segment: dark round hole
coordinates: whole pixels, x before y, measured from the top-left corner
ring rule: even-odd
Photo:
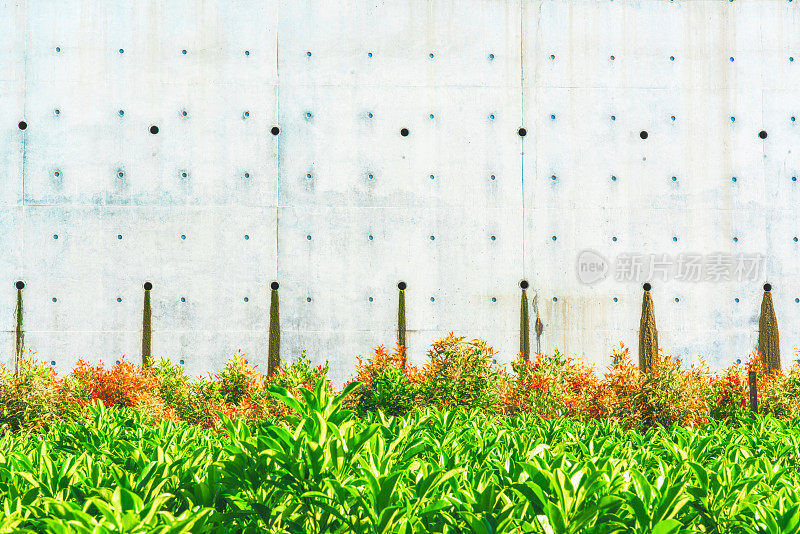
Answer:
[[[519,286],[523,289],[527,289],[529,286],[529,284],[527,280],[521,280]]]
[[[271,131],[272,134],[277,136],[280,132],[280,131],[279,127],[275,126],[273,126],[270,131]]]
[[[771,291],[771,284],[767,283],[765,283],[763,287],[764,291]]]
[[[407,284],[405,282],[401,281],[402,282],[399,282],[397,286],[399,290],[404,290],[407,288]]]
[[[159,129],[156,125],[152,125],[150,128],[150,133],[154,135],[159,133]]]
[[[24,121],[20,121],[18,124],[19,129],[21,130],[25,130],[27,127],[27,123]]]
[[[404,137],[409,135],[409,130],[406,128],[402,128],[400,131],[401,135],[404,136]]]
[[[25,283],[22,281],[18,281],[15,283],[15,287],[18,289],[22,289],[25,287]]]
[[[153,286],[151,282],[145,282],[144,284],[144,288],[146,291],[150,291],[151,290]]]
[[[522,137],[526,136],[527,132],[528,131],[524,128],[522,127],[518,129],[518,135]]]
[[[650,283],[644,283],[643,285],[643,289],[646,291],[650,291],[652,286],[651,285]]]
[[[759,132],[759,138],[764,139],[766,139],[768,135],[766,131],[764,130],[763,130]]]
[[[646,131],[641,131],[640,134],[639,133],[641,139],[643,139],[643,140],[648,138],[648,132]]]
[[[277,281],[273,281],[272,283],[271,281],[270,288],[273,290],[278,290],[279,286],[279,284]]]

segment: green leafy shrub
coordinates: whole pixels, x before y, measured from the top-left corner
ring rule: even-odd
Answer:
[[[201,418],[204,412],[207,412],[207,407],[210,399],[201,400],[203,396],[198,394],[185,372],[183,366],[173,363],[168,359],[162,356],[158,364],[151,369],[158,385],[158,394],[165,404],[174,410],[180,420],[194,422]],[[213,398],[217,402],[222,402],[222,395],[218,394]]]
[[[710,391],[709,374],[703,362],[686,370],[682,368],[680,360],[661,356],[653,358],[649,372],[640,373],[627,357],[627,351],[612,364],[612,372],[605,377],[613,394],[611,412],[614,417],[626,422],[628,426],[641,429],[676,424],[684,426],[696,426],[708,422],[709,410],[708,399]]]
[[[275,418],[284,416],[289,413],[289,407],[279,399],[269,393],[269,388],[274,387],[283,388],[294,394],[298,394],[300,388],[313,389],[316,383],[322,380],[326,385],[327,391],[333,391],[332,385],[328,379],[329,364],[327,360],[324,365],[313,366],[307,355],[304,349],[296,360],[288,365],[280,365],[271,376],[267,377],[250,391],[249,401],[252,408],[250,418]]]
[[[745,415],[749,412],[748,399],[748,385],[746,372],[737,366],[733,366],[726,369],[711,380],[710,394],[708,400],[710,411],[710,418],[718,420],[734,420]]]
[[[451,332],[448,336],[433,343],[428,353],[429,361],[420,372],[420,398],[424,404],[449,409],[460,406],[479,408],[489,411],[497,411],[502,384],[505,380],[505,375],[498,370],[494,357],[494,350],[484,340],[476,339],[467,342],[465,337],[457,337]]]
[[[365,364],[359,355],[358,359],[356,380],[364,386],[356,391],[351,401],[353,407],[362,416],[369,412],[383,411],[387,416],[403,416],[417,405],[420,387],[416,380],[417,371],[415,367],[405,364],[405,348],[398,343],[394,353],[389,353],[382,345],[375,348],[372,356]]]
[[[248,362],[241,351],[237,351],[231,357],[226,364],[223,370],[219,375],[220,385],[220,392],[226,403],[233,404],[238,404],[241,400],[261,377],[254,367],[248,365]]]
[[[290,391],[293,391],[301,387],[308,389],[312,389],[320,378],[326,378],[329,371],[329,363],[327,359],[324,365],[313,366],[304,349],[296,360],[287,366],[281,365],[273,376],[269,378],[268,382],[270,386],[282,387]]]
[[[59,388],[60,384],[55,372],[51,366],[35,360],[32,352],[29,351],[19,359],[19,376],[15,378],[11,370],[0,364],[0,426],[4,425],[11,430],[29,429],[49,426],[59,418],[67,414],[68,408],[64,401],[64,394]]]

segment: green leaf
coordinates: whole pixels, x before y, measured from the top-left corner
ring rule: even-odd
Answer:
[[[681,530],[682,524],[678,520],[674,519],[667,519],[662,521],[661,521],[653,527],[652,534],[676,534]]]

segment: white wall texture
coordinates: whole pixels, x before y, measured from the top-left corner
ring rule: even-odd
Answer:
[[[800,204],[800,122],[800,14],[792,0],[409,0],[365,1],[261,0],[0,1],[0,339],[7,363],[13,357],[16,280],[24,280],[25,344],[64,374],[78,360],[140,359],[142,283],[153,282],[153,353],[182,361],[190,375],[216,372],[237,348],[265,369],[270,281],[280,282],[283,358],[292,360],[305,348],[313,362],[331,361],[332,376],[339,384],[352,374],[356,358],[378,344],[395,344],[398,280],[406,281],[410,362],[423,363],[429,343],[449,332],[488,339],[505,363],[519,350],[519,280],[528,279],[544,327],[540,348],[583,356],[603,369],[615,344],[636,345],[644,279],[651,280],[661,345],[666,352],[693,362],[700,354],[715,368],[744,358],[756,343],[762,283],[772,282],[785,366],[799,345],[798,211]],[[612,261],[620,254],[762,254],[765,267],[751,280],[683,282],[674,277],[580,283],[575,262],[586,248]]]

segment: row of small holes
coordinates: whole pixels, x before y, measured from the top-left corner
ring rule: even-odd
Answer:
[[[181,296],[180,301],[182,303],[186,303],[186,298]],[[58,298],[54,297],[50,300],[55,303],[58,302]],[[491,302],[497,302],[497,297],[491,297]],[[740,299],[738,297],[734,298],[734,303],[739,303]],[[373,302],[375,298],[371,297],[367,297],[369,302]],[[680,298],[676,297],[673,299],[676,303],[680,302]],[[122,302],[122,298],[117,296],[116,301],[118,302]],[[312,302],[312,298],[307,296],[306,301],[308,302]],[[613,297],[612,299],[615,303],[619,301],[617,297]],[[800,298],[795,298],[795,303],[800,303]],[[243,301],[248,302],[249,300],[246,296]],[[431,297],[431,301],[435,301],[433,297]]]
[[[244,111],[242,115],[244,120],[250,117],[250,111]],[[648,135],[646,131],[641,131],[640,135],[644,139],[646,139]],[[766,132],[762,131],[758,133],[762,139],[766,139]],[[310,119],[312,116],[312,112],[305,112],[306,119]],[[56,116],[60,115],[60,109],[57,108],[53,111]],[[188,116],[188,112],[183,109],[181,113],[184,117]],[[125,114],[124,110],[119,110],[118,113],[121,117]],[[551,113],[550,118],[552,120],[556,120],[556,115]],[[796,117],[791,115],[790,120],[792,122],[796,122]],[[488,119],[494,120],[496,115],[490,114]],[[672,121],[676,121],[676,116],[671,114],[670,118]],[[24,129],[28,126],[24,121],[19,124],[25,126],[20,129]],[[735,117],[731,116],[729,121],[735,122]],[[369,112],[368,117],[373,119],[373,113]],[[434,119],[434,114],[429,114],[429,119]],[[616,117],[612,115],[610,120],[615,121]]]
[[[491,297],[491,302],[497,302],[497,297]],[[367,299],[370,303],[375,300],[372,296]],[[616,296],[611,299],[615,302],[619,302],[619,300]],[[800,304],[800,298],[795,298],[794,301]],[[117,296],[117,302],[122,302],[122,298]],[[186,302],[186,297],[181,297],[181,302]],[[306,302],[311,302],[311,297],[306,297]],[[739,301],[739,297],[733,299],[738,305]],[[54,302],[58,302],[57,298],[53,296],[52,301]],[[244,296],[244,302],[249,302],[248,298]],[[675,302],[680,302],[679,298],[675,296]],[[431,297],[431,302],[434,302],[434,297]],[[553,300],[557,300],[555,296]]]
[[[739,239],[736,235],[732,237],[733,242],[737,242],[738,244]],[[611,239],[612,242],[617,242],[618,240],[617,236],[612,236]],[[374,236],[370,234],[366,237],[371,241],[374,240]],[[118,241],[123,239],[123,234],[118,234],[117,237]],[[491,242],[496,240],[496,235],[491,235],[490,238]],[[244,240],[249,240],[250,236],[247,234],[243,235]],[[672,241],[677,243],[678,237],[673,235]],[[187,238],[185,234],[180,235],[181,240],[185,240]],[[59,238],[58,234],[53,234],[53,239],[58,240]],[[552,241],[556,241],[558,236],[554,235],[551,238]],[[435,236],[433,235],[429,236],[429,238],[431,241],[435,240]],[[798,237],[792,237],[793,242],[798,242]],[[307,241],[312,239],[311,235],[306,235]]]
[[[495,59],[495,55],[493,53],[489,53],[487,57],[490,61]],[[434,59],[436,55],[432,52],[428,52],[429,59]],[[183,48],[181,51],[181,55],[188,55],[188,50]],[[612,62],[616,60],[616,55],[610,55],[609,58]],[[60,53],[62,49],[58,46],[54,48],[56,53]],[[366,54],[368,58],[373,58],[373,53],[368,51]],[[243,51],[245,56],[250,56],[250,51],[248,50]],[[306,57],[312,57],[312,52],[307,50]],[[554,54],[550,54],[550,59],[555,61],[556,55]],[[669,56],[669,61],[674,62],[676,58],[673,56]],[[734,62],[735,58],[732,56],[728,58],[729,62]],[[793,62],[795,57],[789,56],[788,58],[789,62]],[[124,49],[121,48],[117,51],[121,54],[124,54]],[[732,2],[734,0],[728,0]],[[787,0],[790,2],[793,0]]]
[[[735,62],[735,57],[729,55],[728,62]],[[609,58],[612,62],[616,60],[616,55],[610,55]],[[552,61],[556,59],[556,55],[551,53],[549,57]],[[676,60],[675,56],[669,56],[669,61],[673,62]],[[788,58],[789,62],[794,62],[794,56],[789,56]],[[732,2],[734,0],[728,0]],[[793,0],[789,0],[790,3]]]
[[[488,53],[487,59],[492,60],[496,59],[494,53]],[[181,55],[188,55],[188,50],[183,48],[181,51]],[[59,53],[63,50],[58,45],[55,49],[55,53]],[[366,54],[368,58],[372,58],[374,56],[373,52],[367,52]],[[243,53],[246,56],[250,56],[250,50],[244,50]],[[431,52],[427,56],[431,59],[435,58],[435,54]],[[307,50],[306,57],[312,57],[312,52]],[[119,54],[124,54],[124,49],[121,48],[118,50]]]
[[[159,134],[159,127],[155,125],[150,125],[149,132],[154,135]],[[25,121],[20,121],[18,124],[18,128],[21,130],[26,130],[28,126]],[[277,136],[280,132],[279,127],[273,126],[270,130],[272,134]],[[120,115],[123,115],[125,113],[120,109]],[[186,115],[186,113],[184,110],[183,114]],[[402,135],[408,135],[407,134]]]
[[[154,135],[159,134],[159,127],[153,124],[149,129],[150,133]],[[527,136],[527,129],[521,126],[518,130],[518,135],[522,137]],[[25,121],[20,121],[17,127],[21,130],[26,130],[28,125]],[[273,126],[270,130],[272,134],[277,136],[280,132],[280,130],[277,126]],[[649,136],[648,132],[643,130],[639,134],[640,138],[644,140],[648,138]],[[410,133],[408,128],[401,128],[400,135],[406,137]],[[763,130],[758,133],[758,137],[763,140],[767,138],[768,134]],[[244,117],[249,117],[249,112],[244,112]],[[120,110],[120,115],[124,115],[124,111]],[[551,119],[555,119],[555,115],[551,115]],[[731,121],[735,121],[735,118],[731,116]],[[615,116],[611,116],[612,120],[615,120]],[[61,113],[57,109],[56,114]],[[491,119],[495,117],[490,114]],[[310,112],[306,115],[310,117]],[[433,114],[429,116],[433,119]],[[792,117],[792,121],[794,121],[795,117]],[[182,114],[186,115],[185,110]],[[372,115],[370,112],[370,118]]]
[[[124,178],[125,172],[121,169],[117,171],[117,178]],[[60,178],[63,173],[59,170],[55,170],[53,174],[55,178]],[[189,174],[187,171],[181,171],[179,175],[183,178],[188,178]],[[241,175],[248,180],[250,177],[250,172],[245,172]],[[374,173],[370,173],[366,176],[371,180],[375,179]],[[611,181],[618,181],[618,176],[614,175],[610,176]],[[549,178],[553,181],[557,181],[559,176],[553,175]],[[679,179],[675,176],[671,176],[670,180],[676,183]],[[306,173],[306,179],[312,179],[313,175],[310,173]],[[435,180],[436,176],[432,174],[428,176],[430,180]],[[497,179],[495,175],[490,175],[489,179],[493,181]],[[791,181],[796,182],[798,177],[792,175]],[[730,179],[734,182],[738,181],[738,177],[733,177]]]
[[[648,131],[642,130],[644,131],[640,131],[639,136],[642,140],[646,140],[649,136]],[[527,136],[527,131],[524,127],[518,128],[518,135],[522,137]],[[763,140],[767,138],[768,134],[765,130],[761,130],[758,134],[758,137]],[[555,119],[555,115],[551,115],[551,119]],[[615,116],[611,116],[612,121],[615,120]],[[735,120],[732,116],[730,120]],[[793,122],[795,117],[792,117]],[[672,118],[674,121],[674,116]]]
[[[734,243],[740,242],[738,237],[735,236],[732,238]],[[491,236],[488,238],[492,241],[497,241],[497,236]],[[615,243],[617,242],[617,236],[612,236],[611,241]],[[371,234],[366,237],[371,241],[374,241],[374,237]],[[245,234],[244,237],[245,241],[251,239],[249,235]],[[554,241],[558,240],[558,236],[552,236],[550,239]],[[672,241],[676,243],[679,239],[675,236],[673,236]],[[181,240],[186,239],[186,234],[181,234]],[[306,238],[309,242],[311,240],[311,236],[307,234]],[[796,244],[798,241],[797,237],[793,237],[792,239]],[[58,239],[58,234],[53,234],[53,239]],[[117,235],[117,239],[122,239],[122,234]],[[430,236],[430,240],[432,241],[436,238],[434,236]]]
[[[407,283],[402,281],[397,284],[399,290],[407,290]],[[22,289],[26,286],[23,281],[17,281],[14,286],[18,289]],[[530,286],[526,280],[522,280],[519,284],[522,289],[526,289]],[[273,281],[270,285],[271,290],[277,290],[279,287],[279,282]],[[643,291],[650,291],[653,286],[649,283],[643,283]],[[151,282],[144,282],[144,289],[148,291],[153,287]],[[763,287],[764,291],[771,291],[772,287],[770,283],[765,283]],[[618,298],[614,296],[613,301],[618,303]],[[737,303],[740,301],[738,297],[733,300]],[[122,299],[118,297],[116,301],[121,303]],[[794,301],[800,303],[800,298],[796,298]],[[181,302],[185,302],[185,297],[181,297]],[[311,303],[311,298],[307,296],[307,301]],[[369,302],[373,302],[373,298],[369,296]],[[245,302],[249,301],[248,297],[244,297]],[[429,297],[432,302],[435,300],[434,297]],[[496,298],[492,297],[492,302],[496,302]],[[553,301],[557,302],[557,297],[553,297]],[[679,302],[679,298],[675,297],[675,302]],[[52,301],[56,302],[57,298],[53,298]]]

